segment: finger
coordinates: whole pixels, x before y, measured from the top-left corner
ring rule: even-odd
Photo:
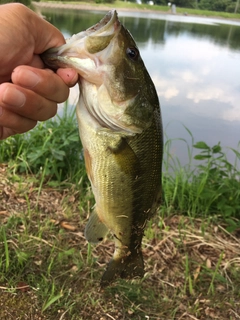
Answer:
[[[68,87],[72,87],[77,83],[78,79],[78,74],[74,69],[68,68],[59,68],[56,72],[58,76],[62,77],[61,78],[65,83]]]
[[[39,55],[34,54],[32,58],[31,62],[30,62],[27,64],[24,65],[28,65],[32,67],[40,69],[44,69],[45,67],[44,63],[43,62]]]
[[[3,67],[0,71],[0,83],[9,82],[11,79],[11,74],[16,66],[19,64],[19,60],[15,63],[11,63],[7,62],[6,65],[6,70],[4,73]],[[43,62],[39,55],[33,55],[32,59],[25,62],[26,64],[35,68],[42,69],[45,67]],[[20,61],[23,66],[24,62],[25,61]],[[1,62],[1,68],[2,66],[2,60]]]
[[[0,140],[5,139],[8,137],[17,133],[23,133],[28,131],[35,127],[37,123],[38,122],[21,116],[7,109],[0,107]]]
[[[17,134],[17,132],[9,128],[3,127],[0,126],[0,140],[3,140],[13,135]]]
[[[47,99],[57,102],[64,102],[68,98],[69,92],[69,88],[61,78],[50,69],[39,69],[28,66],[20,66],[16,68],[12,74],[12,81],[13,83],[25,88],[30,89]]]
[[[5,83],[0,86],[0,106],[2,109],[6,109],[19,115],[27,118],[32,120],[39,121],[37,120],[43,121],[48,119],[52,117],[56,114],[57,110],[57,102],[49,100],[37,94],[33,91],[10,83]]]

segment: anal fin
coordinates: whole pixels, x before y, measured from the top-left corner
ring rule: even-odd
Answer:
[[[95,210],[91,213],[91,214],[88,222],[85,228],[85,230],[84,235],[88,242],[93,243],[98,243],[104,239],[108,232],[108,229],[105,224],[101,222]]]

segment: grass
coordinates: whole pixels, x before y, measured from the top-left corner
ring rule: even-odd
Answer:
[[[35,174],[38,178],[43,177],[46,181],[46,179],[54,181],[63,181],[68,178],[73,182],[81,184],[86,177],[84,168],[82,151],[77,126],[77,122],[75,116],[75,111],[71,111],[67,106],[63,109],[64,114],[48,122],[43,122],[38,124],[37,130],[31,131],[31,134],[13,136],[3,142],[0,142],[0,161],[3,162],[7,161],[14,171],[21,173],[30,173]],[[77,181],[78,177],[82,181]]]
[[[187,165],[183,166],[175,155],[171,155],[171,147],[173,140],[167,139],[165,145],[165,152],[164,165],[165,171],[163,177],[164,198],[167,208],[171,207],[183,213],[193,217],[200,216],[208,217],[221,216],[228,224],[227,229],[230,231],[239,228],[240,208],[240,173],[239,168],[240,152],[232,148],[228,148],[235,154],[235,159],[234,164],[230,163],[219,142],[219,143],[211,147],[202,141],[195,143],[191,132],[186,128],[190,136],[192,143],[190,147],[185,140],[181,139],[186,145],[189,159]],[[192,156],[194,151],[198,151],[196,155]],[[193,159],[198,162],[193,165]]]
[[[96,2],[98,1],[85,2],[87,1],[55,1],[50,1],[51,2],[56,2],[68,4],[75,4],[90,5],[94,7],[96,7],[100,5],[103,6],[110,8],[122,9],[141,10],[145,11],[148,10],[165,13],[170,13],[171,11],[169,6],[165,6],[142,4],[140,5],[134,2],[122,1],[116,1],[112,4],[110,3],[106,3],[99,1],[99,3]],[[191,8],[185,8],[177,7],[177,14],[180,14],[197,15],[209,17],[218,17],[228,19],[240,19],[240,14],[238,13],[234,14],[236,13],[223,12],[203,10]],[[40,2],[49,2],[49,1],[43,0]]]
[[[181,139],[186,144],[189,160],[187,166],[182,166],[179,160],[171,153],[173,141],[166,138],[163,181],[164,195],[163,203],[155,217],[148,223],[143,243],[143,251],[146,268],[145,278],[137,281],[127,281],[119,280],[113,285],[103,291],[99,291],[99,282],[104,269],[114,250],[112,239],[108,238],[98,246],[89,246],[84,237],[84,227],[94,202],[85,173],[74,113],[66,112],[63,117],[48,121],[26,135],[19,135],[0,142],[0,290],[1,294],[0,307],[0,319],[45,319],[49,320],[114,319],[238,319],[240,315],[240,283],[239,194],[239,150],[230,150],[237,156],[234,165],[228,162],[225,152],[219,143],[211,147],[204,142],[194,142],[191,132],[186,128],[192,141],[190,146]]]

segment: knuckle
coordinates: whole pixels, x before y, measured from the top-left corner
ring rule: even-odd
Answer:
[[[37,120],[40,121],[45,121],[55,116],[57,112],[57,103],[52,103],[52,102],[49,104],[47,104],[39,108],[39,110]]]

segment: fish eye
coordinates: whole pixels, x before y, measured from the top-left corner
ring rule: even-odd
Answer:
[[[128,57],[132,60],[136,61],[139,55],[139,51],[138,50],[136,47],[130,47],[126,49],[126,53]]]

